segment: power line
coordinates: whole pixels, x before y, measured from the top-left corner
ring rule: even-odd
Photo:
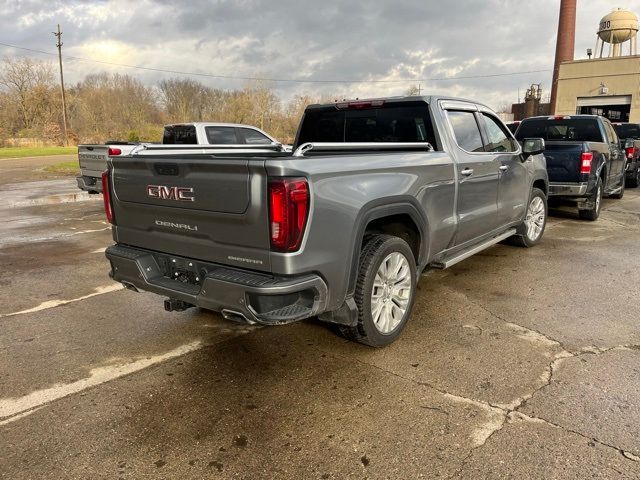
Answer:
[[[403,83],[473,79],[491,78],[550,72],[552,69],[545,69],[525,71],[490,74],[447,77],[421,78],[409,79],[385,80],[346,80],[328,79],[312,80],[243,76],[234,76],[195,72],[191,72],[160,68],[147,67],[136,65],[131,65],[78,57],[65,55],[64,58],[68,60],[80,61],[156,72],[221,79],[234,80],[275,82],[284,83],[310,83],[329,84],[388,83]],[[36,53],[48,55],[57,55],[54,53],[0,42],[0,46],[3,46]]]

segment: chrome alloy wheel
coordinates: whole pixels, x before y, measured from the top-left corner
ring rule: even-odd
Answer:
[[[411,270],[407,259],[402,253],[394,252],[388,255],[381,263],[375,276],[371,296],[371,313],[374,325],[381,334],[390,334],[399,325],[407,310],[412,291]]]
[[[595,209],[596,212],[599,212],[600,208],[601,201],[602,197],[601,192],[601,187],[599,184],[596,192]]]
[[[539,196],[535,196],[530,202],[525,220],[525,224],[527,231],[527,236],[530,241],[535,242],[540,236],[544,226],[546,213],[545,210],[545,206],[543,201]]]

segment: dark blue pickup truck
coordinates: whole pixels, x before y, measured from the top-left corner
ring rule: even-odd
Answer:
[[[638,187],[640,184],[640,124],[634,123],[613,123],[614,128],[621,140],[621,145],[624,145],[627,160],[626,177],[626,185],[629,187]]]
[[[599,216],[603,195],[619,199],[624,195],[625,181],[625,171],[627,159],[618,137],[611,123],[606,118],[592,115],[576,115],[572,116],[555,116],[533,117],[523,120],[516,133],[516,138],[521,141],[526,138],[537,137],[544,138],[546,145],[545,154],[550,185],[549,196],[576,201],[581,219],[596,220]]]

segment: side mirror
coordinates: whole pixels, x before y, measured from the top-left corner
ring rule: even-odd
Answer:
[[[543,138],[527,138],[523,140],[523,155],[525,159],[530,156],[540,154],[544,152],[545,148],[545,142]]]

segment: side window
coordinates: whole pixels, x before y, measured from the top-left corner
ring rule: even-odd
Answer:
[[[174,126],[166,126],[164,130],[163,140],[162,144],[197,144],[196,131],[195,126],[191,125],[176,125]]]
[[[271,144],[271,140],[267,137],[259,132],[255,130],[246,128],[241,128],[242,133],[245,139],[245,143],[254,145],[257,144]]]
[[[468,152],[484,152],[484,148],[478,125],[476,121],[474,113],[469,111],[460,111],[448,110],[447,115],[453,129],[457,144],[463,149]]]
[[[205,127],[206,136],[209,144],[218,145],[238,144],[239,143],[236,137],[235,128],[233,127]]]
[[[512,152],[517,151],[518,148],[515,142],[499,123],[492,117],[483,113],[481,117],[484,123],[488,139],[488,143],[486,146],[486,151],[493,152]]]

